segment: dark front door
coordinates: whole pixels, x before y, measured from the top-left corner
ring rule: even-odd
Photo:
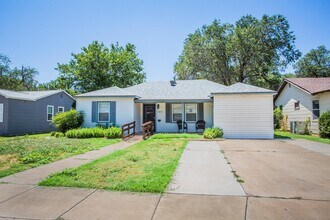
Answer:
[[[143,123],[147,122],[152,121],[154,122],[154,126],[155,128],[155,104],[144,104],[143,107]]]

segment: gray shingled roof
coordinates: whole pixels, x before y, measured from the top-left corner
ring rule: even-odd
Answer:
[[[13,91],[0,89],[0,95],[10,99],[15,99],[24,100],[35,101],[42,98],[59,93],[59,92],[63,92],[63,90],[57,90],[39,91]]]
[[[75,97],[107,97],[105,96],[114,97],[134,97],[139,98],[140,101],[167,100],[211,100],[211,94],[230,93],[277,93],[274,91],[265,89],[241,83],[237,83],[233,85],[229,86],[225,86],[211,81],[205,80],[177,80],[175,86],[171,85],[170,81],[159,81],[147,82],[125,88],[111,87],[78,95]]]
[[[206,100],[210,99],[210,93],[213,91],[224,89],[226,86],[210,81],[206,80],[177,80],[175,86],[171,85],[170,81],[147,82],[126,88],[125,90],[138,95],[141,101],[144,100]]]
[[[124,89],[122,89],[118,87],[110,87],[108,88],[107,88],[90,92],[78,95],[75,96],[78,97],[104,97],[108,96],[117,97],[135,97],[138,95],[129,92]]]
[[[239,94],[248,93],[246,94],[253,93],[271,93],[276,94],[276,91],[266,89],[259,87],[254,86],[242,83],[236,83],[221,90],[213,91],[212,94]]]

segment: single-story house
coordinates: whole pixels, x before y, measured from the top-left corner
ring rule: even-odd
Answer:
[[[19,134],[36,133],[47,132],[55,130],[54,126],[51,123],[52,117],[58,112],[62,112],[70,110],[75,102],[74,98],[62,90],[42,91],[21,91],[19,92],[0,89],[0,135],[10,135]]]
[[[195,122],[199,120],[204,120],[207,127],[219,127],[223,129],[225,138],[253,138],[272,139],[274,134],[273,127],[273,97],[277,92],[241,83],[238,83],[230,86],[226,86],[207,80],[175,80],[173,81],[165,81],[147,82],[125,88],[112,87],[86,93],[75,96],[77,104],[77,110],[83,112],[85,116],[84,127],[93,127],[100,123],[112,123],[120,126],[121,125],[135,121],[137,126],[137,132],[141,131],[141,124],[148,121],[155,121],[155,132],[178,132],[177,120],[181,120],[187,123],[188,132],[196,132]]]
[[[290,131],[295,133],[299,133],[303,131],[306,124],[306,120],[309,121],[309,125],[310,129],[313,133],[319,133],[318,124],[318,120],[321,114],[325,112],[330,110],[330,77],[326,77],[322,78],[287,78],[283,80],[274,99],[275,106],[281,108],[284,116],[288,118],[288,127]]]

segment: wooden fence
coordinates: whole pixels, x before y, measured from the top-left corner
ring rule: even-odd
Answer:
[[[147,122],[143,124],[142,125],[142,132],[143,138],[144,140],[151,136],[152,135],[153,135],[154,128],[154,124],[153,121],[148,121],[150,122]]]
[[[136,123],[135,121],[133,122],[122,125],[122,138],[123,140],[127,138],[131,137],[135,135],[135,131]]]

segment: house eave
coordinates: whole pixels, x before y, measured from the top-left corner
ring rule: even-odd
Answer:
[[[137,103],[183,103],[197,103],[212,102],[212,99],[138,99],[134,101]]]

